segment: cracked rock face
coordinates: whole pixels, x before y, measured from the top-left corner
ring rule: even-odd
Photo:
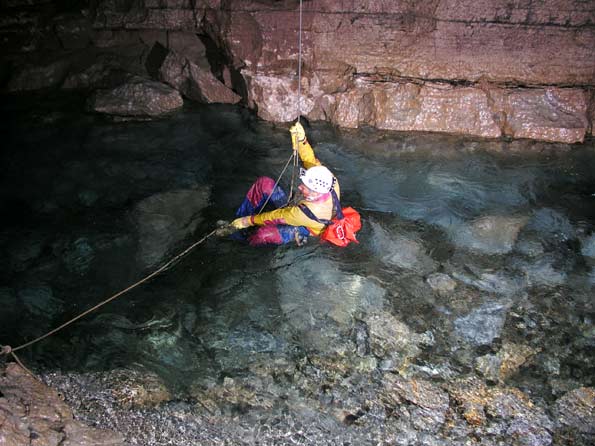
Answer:
[[[326,120],[345,128],[371,126],[387,130],[453,133],[490,138],[508,137],[572,143],[581,142],[593,130],[595,74],[595,18],[588,2],[579,0],[532,2],[479,1],[461,0],[337,2],[333,0],[311,0],[303,5],[301,34],[298,2],[256,1],[157,1],[129,2],[95,1],[65,10],[64,2],[53,1],[13,0],[1,4],[0,37],[3,50],[0,84],[6,91],[15,92],[62,87],[98,87],[79,77],[89,69],[89,60],[109,54],[117,56],[124,71],[168,84],[189,100],[210,103],[244,103],[266,120],[286,123],[300,114],[312,120]],[[155,44],[162,46],[170,55],[156,75],[144,66]],[[44,8],[30,8],[43,2]]]

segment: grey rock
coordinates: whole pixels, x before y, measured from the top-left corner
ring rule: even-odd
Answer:
[[[67,269],[71,272],[81,275],[85,274],[89,269],[92,262],[95,256],[95,252],[88,239],[84,237],[82,237],[75,240],[75,241],[68,245],[63,254],[63,259]]]
[[[433,271],[436,267],[435,262],[426,253],[424,246],[414,235],[402,233],[392,233],[383,227],[378,223],[371,221],[373,233],[373,238],[372,245],[375,250],[383,262],[389,265],[417,272],[420,274],[426,274]]]
[[[567,393],[557,400],[555,406],[555,410],[558,416],[558,421],[563,425],[576,429],[580,432],[590,434],[595,434],[595,389],[591,387],[580,387]]]
[[[505,303],[495,302],[491,302],[473,310],[468,315],[459,318],[454,321],[455,329],[455,335],[474,345],[490,345],[495,338],[500,336],[503,327],[505,322],[509,306]]]
[[[515,243],[519,233],[528,220],[526,216],[513,216],[491,215],[478,218],[469,224],[465,224],[453,231],[451,236],[456,244],[465,248],[482,253],[491,254],[504,254],[511,251]]]

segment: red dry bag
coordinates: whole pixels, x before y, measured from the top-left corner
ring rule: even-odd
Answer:
[[[360,215],[356,210],[351,207],[341,208],[338,198],[335,191],[331,190],[336,215],[332,220],[320,219],[315,216],[305,205],[299,205],[300,209],[311,219],[326,225],[326,227],[319,237],[322,239],[338,246],[345,247],[351,242],[359,243],[356,237],[356,233],[361,229],[361,220]]]

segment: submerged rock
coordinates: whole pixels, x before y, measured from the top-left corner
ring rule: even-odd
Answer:
[[[335,263],[323,258],[312,258],[301,261],[277,272],[280,284],[280,305],[289,325],[299,334],[303,348],[329,352],[336,349],[353,348],[346,346],[347,335],[352,329],[357,315],[367,313],[383,307],[386,291],[373,281],[362,276],[341,271]]]
[[[586,257],[595,258],[595,234],[591,234],[590,236],[586,237],[581,240],[581,253]]]
[[[505,216],[496,215],[492,216],[485,216],[474,220],[471,224],[460,227],[452,234],[452,238],[457,245],[482,253],[491,254],[504,254],[511,251],[519,233],[528,220],[528,217]]]
[[[375,311],[369,314],[364,318],[369,334],[369,344],[371,353],[375,355],[378,359],[383,360],[382,368],[393,370],[400,370],[404,367],[408,366],[410,361],[422,352],[418,345],[422,343],[427,343],[431,342],[429,335],[420,335],[415,333],[404,323],[388,312]]]
[[[154,195],[145,199],[138,203],[132,212],[132,217],[138,228],[139,236],[139,250],[138,257],[140,264],[144,267],[150,267],[161,261],[168,252],[175,244],[191,234],[202,219],[200,212],[208,203],[210,192],[209,188],[171,191]]]
[[[424,247],[417,237],[401,233],[392,233],[383,227],[378,223],[372,221],[373,239],[372,245],[383,262],[389,265],[417,272],[420,274],[427,274],[435,269],[435,262],[427,255]]]
[[[403,401],[414,405],[411,414],[414,426],[420,430],[434,432],[438,431],[446,420],[446,413],[449,407],[449,396],[444,390],[428,381],[415,379],[407,380],[395,375],[387,374],[384,381],[383,399],[387,402],[389,406],[396,406],[402,404]]]
[[[441,273],[432,273],[426,280],[426,281],[432,289],[440,294],[447,294],[453,292],[457,286],[457,282],[450,277],[449,275]]]
[[[473,310],[465,316],[458,318],[454,321],[455,331],[455,335],[474,345],[490,345],[495,338],[499,337],[505,322],[510,304],[497,302],[489,302]]]

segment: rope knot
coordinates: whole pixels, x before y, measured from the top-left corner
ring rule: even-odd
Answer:
[[[12,350],[11,346],[7,345],[2,347],[0,351],[0,355],[7,355],[11,353],[12,351]]]

